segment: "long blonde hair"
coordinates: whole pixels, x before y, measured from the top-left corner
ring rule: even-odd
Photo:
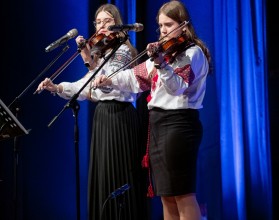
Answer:
[[[97,16],[101,11],[102,11],[106,12],[111,15],[114,19],[115,23],[115,25],[119,25],[123,24],[122,17],[119,10],[115,5],[107,3],[108,4],[105,4],[101,5],[95,13],[95,20]],[[129,48],[131,52],[133,58],[137,55],[137,51],[135,47],[133,47],[133,46],[129,40],[129,38],[125,43]]]

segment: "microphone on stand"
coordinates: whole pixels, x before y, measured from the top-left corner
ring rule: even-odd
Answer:
[[[109,195],[109,198],[112,199],[116,198],[116,197],[125,193],[130,187],[130,185],[128,184],[126,184],[117,189]]]
[[[73,38],[78,35],[78,33],[77,29],[73,29],[71,30],[66,34],[54,42],[49,45],[45,48],[45,52],[49,52],[53,50],[67,41],[72,38]]]
[[[115,32],[122,31],[132,31],[139,32],[143,30],[144,28],[143,24],[139,23],[135,23],[133,24],[129,24],[117,25],[113,25],[108,27],[108,30]]]

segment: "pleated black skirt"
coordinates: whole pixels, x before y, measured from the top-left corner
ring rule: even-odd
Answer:
[[[199,117],[199,112],[193,109],[171,110],[166,111],[161,109],[155,108],[150,111],[150,145],[149,149],[150,155],[150,162],[155,194],[161,196],[177,196],[196,192],[196,171],[198,151],[202,136],[202,126]]]
[[[94,114],[92,135],[89,174],[89,220],[139,220],[146,219],[146,185],[143,170],[141,167],[141,161],[144,151],[143,147],[140,143],[140,129],[137,111],[131,103],[126,103],[115,101],[100,101],[97,106]],[[108,199],[111,193],[125,184],[129,184],[130,188],[126,191],[115,198]]]

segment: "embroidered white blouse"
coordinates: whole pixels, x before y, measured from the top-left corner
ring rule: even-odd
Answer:
[[[82,100],[89,99],[93,101],[106,100],[114,100],[126,102],[134,102],[138,95],[129,91],[122,91],[118,89],[114,89],[108,86],[100,88],[94,89],[92,88],[92,84],[93,83],[89,82],[79,95],[78,100]],[[96,75],[97,76],[101,74],[109,75],[120,69],[132,59],[131,52],[126,44],[122,44],[118,50],[115,53],[106,63],[100,70]],[[79,91],[98,69],[101,64],[106,59],[107,55],[100,60],[96,68],[90,71],[82,78],[75,82],[63,82],[59,83],[64,87],[62,93],[58,93],[59,96],[66,99],[69,99]],[[119,74],[120,77],[122,74]]]
[[[172,63],[161,69],[156,69],[153,62],[149,59],[132,69],[127,69],[112,77],[112,84],[115,89],[124,91],[137,93],[150,90],[150,96],[148,104],[148,109],[151,109],[155,107],[168,110],[177,109],[199,109],[203,107],[202,103],[204,98],[206,87],[206,79],[209,69],[209,65],[205,55],[199,46],[194,45],[178,55]]]

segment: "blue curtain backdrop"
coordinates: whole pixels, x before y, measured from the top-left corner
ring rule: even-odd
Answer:
[[[266,26],[266,8],[265,1],[221,1],[214,1],[215,65],[216,70],[218,98],[220,110],[220,138],[222,187],[223,191],[222,198],[224,216],[228,219],[251,219],[251,215],[256,219],[271,219],[272,196],[269,130],[267,83],[268,72],[267,71]]]
[[[0,75],[0,99],[8,105],[17,98],[20,111],[18,117],[20,121],[27,129],[31,129],[30,134],[18,138],[17,153],[13,139],[0,141],[0,219],[21,219],[36,220],[63,219],[72,220],[77,219],[76,198],[76,165],[74,137],[74,119],[72,109],[66,109],[49,128],[47,125],[63,108],[67,102],[44,91],[39,95],[32,95],[38,84],[43,78],[50,76],[76,52],[76,46],[73,39],[68,42],[70,47],[37,83],[30,84],[54,58],[62,51],[61,47],[49,53],[44,52],[45,47],[74,28],[78,29],[79,34],[89,38],[94,30],[92,23],[96,9],[102,4],[107,2],[115,4],[120,8],[125,23],[131,24],[136,22],[144,24],[144,31],[136,33],[129,31],[130,39],[140,52],[145,49],[147,44],[157,39],[156,31],[157,27],[155,17],[160,6],[167,1],[157,0],[144,2],[135,0],[95,1],[83,0],[77,1],[49,0],[21,2],[17,0],[7,3],[7,7],[1,7],[1,23],[5,33],[3,36],[4,58],[1,62],[4,71]],[[183,0],[191,15],[191,20],[199,36],[208,46],[212,55],[212,72],[207,81],[207,91],[204,102],[204,107],[200,112],[204,130],[204,135],[199,154],[197,192],[199,202],[208,220],[221,220],[272,219],[272,186],[270,152],[267,82],[266,1],[228,1],[220,0],[198,1]],[[80,109],[78,117],[79,129],[80,215],[82,220],[86,220],[87,212],[87,178],[92,116],[94,112],[94,103],[80,102]],[[78,55],[55,81],[74,81],[84,75],[87,71]],[[162,219],[162,207],[158,197],[150,200],[150,219],[156,220]],[[138,104],[137,108],[143,108],[144,102]],[[23,90],[31,84],[27,92]],[[16,170],[18,175],[14,176]]]

